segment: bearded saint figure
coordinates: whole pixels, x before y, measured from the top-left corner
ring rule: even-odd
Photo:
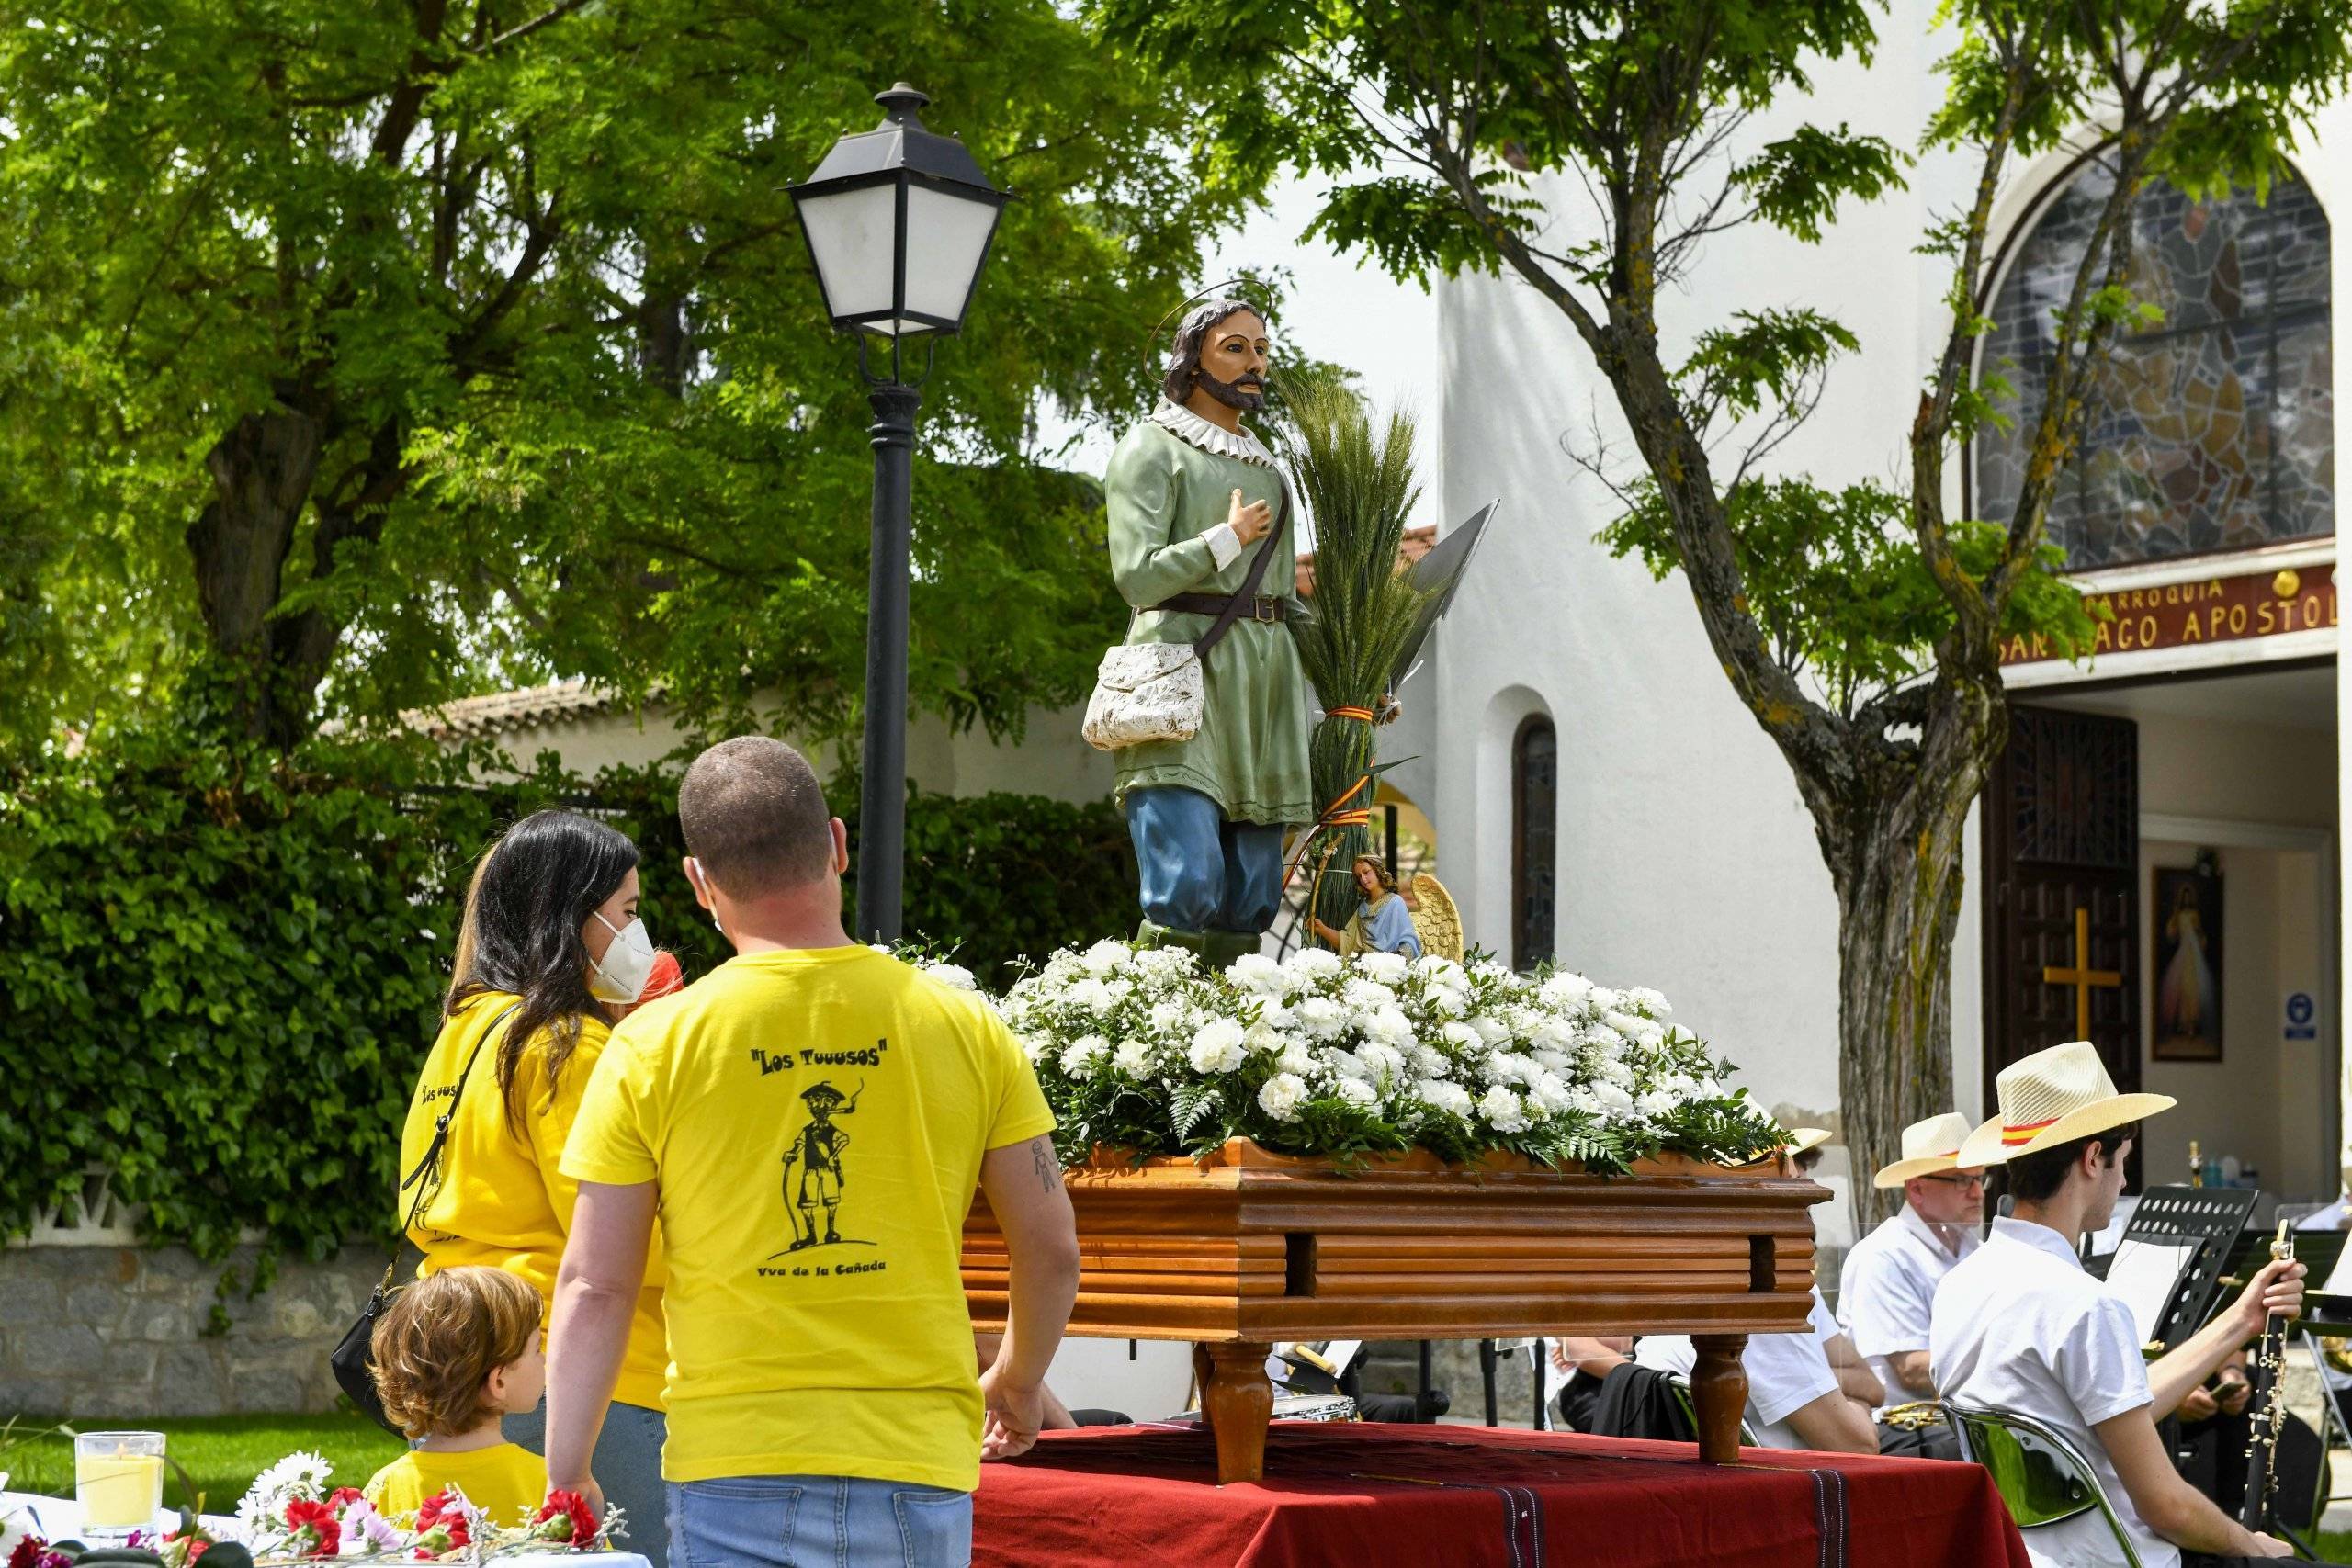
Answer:
[[[1247,582],[1253,555],[1263,547],[1272,552],[1254,594],[1204,661],[1204,717],[1192,739],[1150,741],[1119,750],[1116,790],[1138,860],[1143,921],[1137,942],[1188,946],[1216,969],[1256,949],[1281,904],[1284,829],[1313,819],[1308,759],[1312,694],[1286,622],[1304,614],[1295,591],[1296,525],[1271,450],[1240,420],[1262,407],[1269,345],[1263,313],[1247,300],[1226,297],[1199,305],[1183,319],[1171,347],[1159,407],[1116,445],[1105,478],[1109,542],[1115,583],[1133,611],[1126,644],[1196,642]]]

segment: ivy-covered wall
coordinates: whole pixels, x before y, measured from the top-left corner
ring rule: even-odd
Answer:
[[[550,803],[593,810],[638,840],[647,925],[697,976],[727,954],[682,879],[673,773],[614,772],[585,781],[551,773],[489,790],[467,783],[469,761],[387,747],[320,743],[290,755],[153,745],[96,758],[16,760],[0,773],[0,1236],[16,1235],[94,1165],[110,1169],[118,1196],[145,1208],[142,1235],[218,1261],[250,1230],[264,1236],[263,1255],[322,1260],[351,1236],[389,1231],[399,1129],[419,1060],[433,1036],[470,863],[508,821]],[[908,824],[907,932],[999,984],[1017,959],[1133,926],[1133,862],[1122,824],[1107,802],[1080,807],[1013,795],[959,799],[916,795]]]

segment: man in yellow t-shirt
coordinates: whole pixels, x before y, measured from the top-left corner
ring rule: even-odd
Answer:
[[[849,939],[839,918],[847,838],[805,760],[780,741],[742,737],[703,752],[680,785],[686,873],[737,953],[695,987],[641,1008],[616,1028],[593,1075],[561,1162],[580,1191],[557,1289],[546,1444],[550,1484],[596,1495],[587,1462],[627,1338],[628,1308],[657,1219],[667,1271],[669,1433],[664,1454],[673,1562],[965,1563],[979,1459],[1025,1451],[1040,1427],[1044,1378],[1076,1294],[1077,1241],[1050,1137],[1054,1122],[1026,1058],[986,1002]],[[977,1380],[959,1264],[961,1228],[976,1190],[985,1190],[1012,1255],[1008,1331],[994,1364]]]

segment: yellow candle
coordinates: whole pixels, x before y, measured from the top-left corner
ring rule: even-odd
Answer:
[[[77,1455],[76,1498],[83,1511],[85,1529],[137,1529],[151,1524],[161,1508],[164,1461],[161,1456],[120,1452]]]

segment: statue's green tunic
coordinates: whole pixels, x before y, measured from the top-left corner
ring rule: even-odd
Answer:
[[[1205,660],[1204,718],[1193,740],[1147,742],[1118,750],[1116,797],[1122,804],[1133,789],[1171,785],[1194,789],[1215,800],[1229,821],[1291,825],[1313,820],[1307,750],[1312,724],[1311,693],[1288,626],[1244,618],[1233,625]],[[1230,594],[1242,586],[1256,543],[1219,570],[1204,536],[1227,521],[1233,490],[1282,513],[1280,480],[1266,465],[1204,451],[1155,422],[1130,429],[1114,449],[1105,477],[1109,544],[1115,584],[1136,612],[1180,592]],[[1183,612],[1134,614],[1126,644],[1193,642],[1206,631],[1214,617]],[[1292,615],[1305,613],[1295,594],[1297,521],[1295,508],[1284,522],[1259,592],[1286,599]]]

